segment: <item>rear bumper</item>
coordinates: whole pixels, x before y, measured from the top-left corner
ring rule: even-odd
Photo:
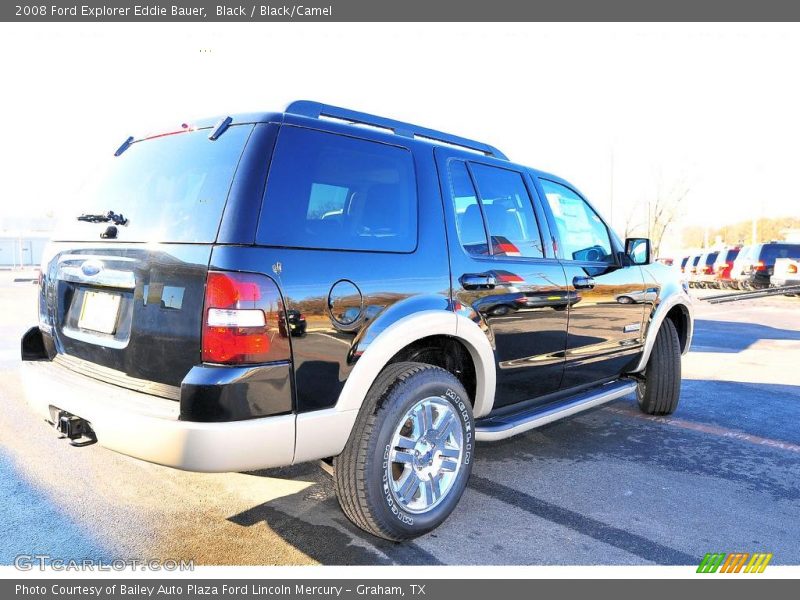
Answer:
[[[52,421],[51,406],[83,418],[90,423],[99,444],[109,449],[150,462],[186,470],[208,472],[246,471],[292,464],[295,452],[296,416],[292,414],[218,423],[183,421],[179,419],[180,406],[177,402],[122,388],[95,380],[48,361],[22,362],[20,370],[25,398],[33,410],[46,421]]]
[[[773,277],[771,280],[771,286],[776,287],[795,286],[800,285],[800,278]]]
[[[738,283],[748,285],[758,289],[769,287],[770,283],[770,275],[767,273],[750,273],[736,276],[735,279]]]

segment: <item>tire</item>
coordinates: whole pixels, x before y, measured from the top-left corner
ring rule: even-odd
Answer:
[[[349,439],[342,453],[334,459],[334,479],[337,496],[343,512],[357,526],[371,534],[392,541],[413,539],[438,527],[450,514],[458,503],[470,476],[474,454],[474,421],[468,394],[455,376],[441,368],[422,363],[404,362],[388,365],[374,382],[364,401]],[[438,433],[435,427],[445,421],[444,414],[451,425]],[[434,484],[440,495],[437,500],[434,491]],[[417,439],[416,447],[406,446]],[[461,440],[457,458],[455,449]],[[404,460],[391,461],[396,456]]]
[[[638,383],[636,392],[639,407],[644,413],[652,415],[665,415],[672,414],[677,408],[680,396],[681,376],[681,351],[679,338],[674,323],[669,319],[665,319],[658,332],[652,352],[644,372]]]

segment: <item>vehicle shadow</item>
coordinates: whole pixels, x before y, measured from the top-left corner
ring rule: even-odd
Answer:
[[[251,527],[263,522],[293,546],[314,560],[327,565],[390,565],[394,564],[433,565],[443,564],[439,559],[413,542],[398,544],[372,536],[353,525],[343,514],[336,498],[331,477],[315,463],[306,463],[291,467],[250,472],[251,476],[276,478],[298,478],[317,482],[310,488],[251,507],[228,518],[229,522],[245,527]]]
[[[478,445],[476,462],[467,494],[479,494],[492,501],[490,508],[498,513],[483,514],[481,518],[503,522],[510,509],[525,511],[534,522],[542,520],[626,552],[644,561],[659,564],[690,564],[697,561],[690,546],[666,543],[659,534],[633,530],[606,516],[618,510],[618,488],[638,486],[637,480],[616,482],[608,491],[593,489],[599,510],[586,512],[568,498],[583,494],[581,481],[587,465],[636,463],[633,473],[644,467],[652,470],[656,481],[677,481],[688,476],[733,484],[746,493],[760,495],[764,501],[795,504],[800,501],[800,466],[797,436],[790,425],[797,422],[800,405],[784,401],[800,394],[798,386],[742,384],[738,382],[685,380],[682,405],[672,419],[640,414],[633,397],[628,397],[504,441]],[[311,488],[254,506],[230,517],[229,521],[245,528],[263,523],[309,557],[324,564],[442,564],[426,542],[390,543],[367,534],[348,522],[336,500],[330,476],[312,464],[253,472],[250,476],[298,478],[316,482]],[[753,386],[751,404],[741,407],[742,389],[734,390],[730,386]],[[731,507],[733,518],[749,518],[749,506]],[[672,523],[670,515],[655,521],[654,532]],[[695,498],[687,495],[684,510],[693,515]],[[770,442],[789,442],[783,447]]]
[[[695,327],[691,350],[697,352],[737,353],[745,350],[760,340],[783,340],[800,341],[800,330],[782,329],[758,324],[729,321],[698,319],[695,323]]]

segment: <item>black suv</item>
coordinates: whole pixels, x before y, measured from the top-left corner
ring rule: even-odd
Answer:
[[[246,471],[321,459],[331,462],[340,503],[350,520],[369,532],[393,540],[411,539],[438,526],[458,504],[474,462],[476,441],[499,440],[635,392],[641,409],[650,414],[671,414],[679,402],[681,354],[689,348],[693,327],[690,297],[671,268],[650,262],[649,241],[633,238],[623,244],[576,188],[563,179],[511,162],[493,146],[405,123],[301,100],[280,113],[253,114],[200,122],[142,139],[128,138],[116,152],[108,171],[83,194],[81,210],[48,248],[40,283],[39,324],[22,338],[23,378],[31,407],[75,445],[97,442],[113,450],[164,465],[198,471]]]
[[[759,289],[768,288],[774,271],[775,263],[778,258],[787,258],[800,259],[800,244],[780,242],[772,242],[768,243],[758,244],[743,249],[734,263],[734,269],[731,274],[731,278],[735,280],[741,289]]]

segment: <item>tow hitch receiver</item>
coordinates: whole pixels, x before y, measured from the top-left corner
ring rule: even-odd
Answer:
[[[90,445],[96,443],[97,439],[88,421],[62,410],[55,410],[54,426],[62,438],[68,438],[71,445],[78,447]]]

